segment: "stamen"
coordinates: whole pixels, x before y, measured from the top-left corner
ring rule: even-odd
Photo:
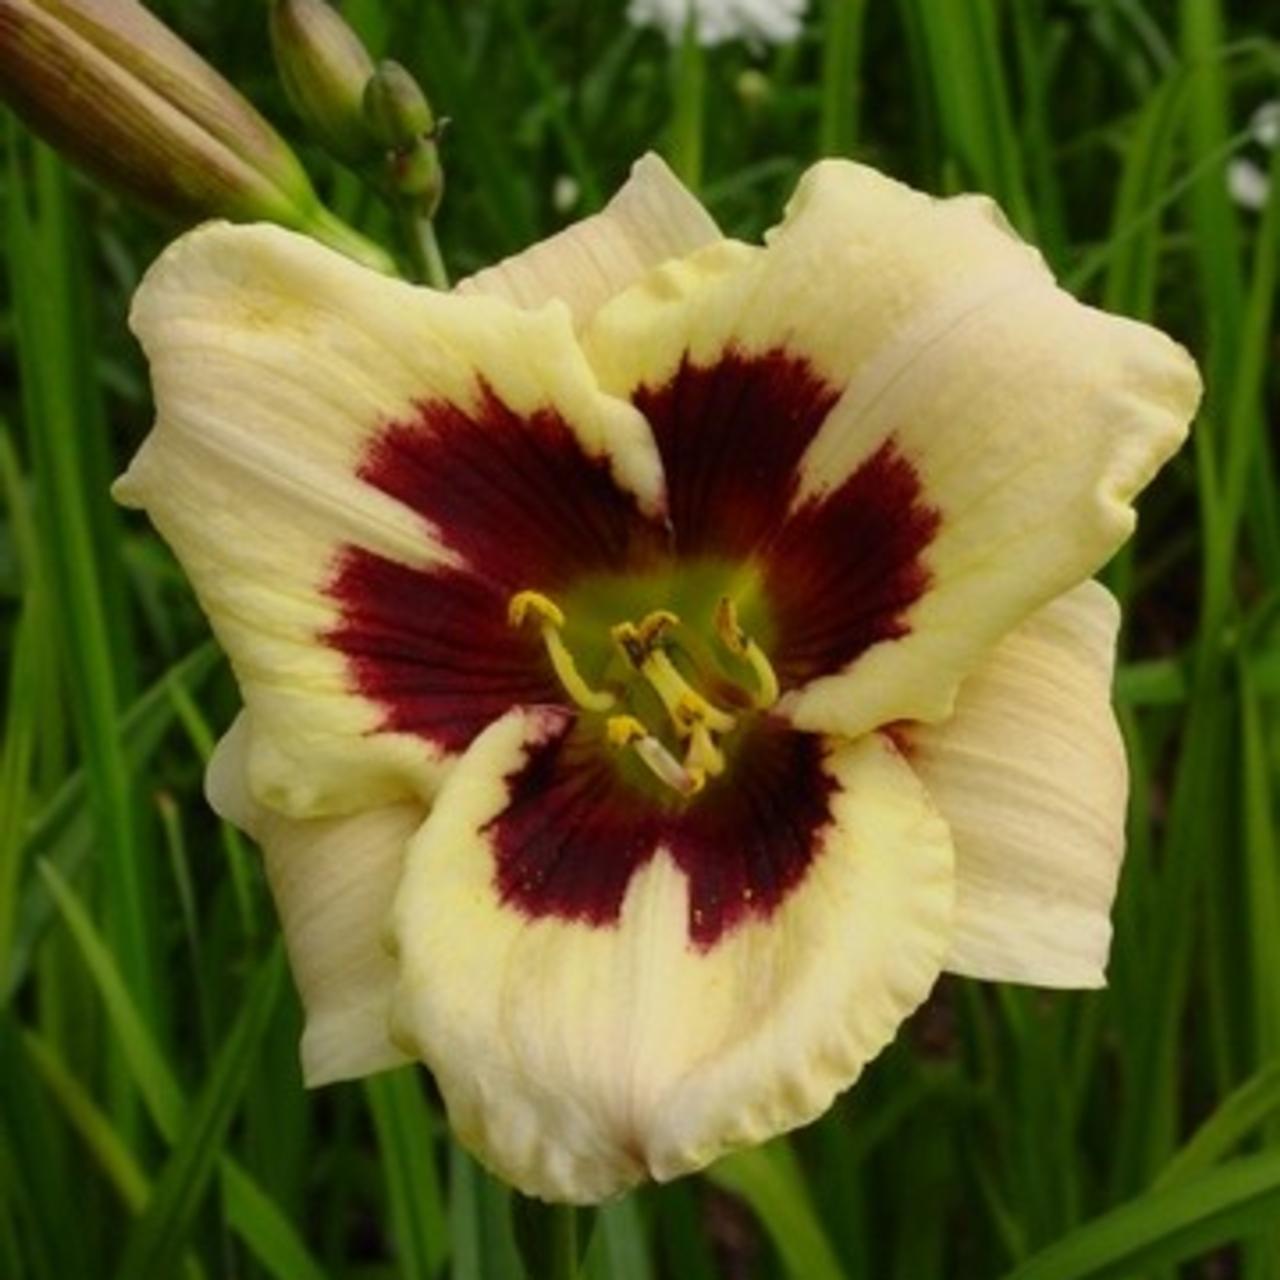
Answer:
[[[639,625],[623,622],[612,629],[612,635],[630,664],[647,679],[663,703],[681,737],[689,737],[695,725],[704,724],[717,732],[728,732],[736,726],[736,720],[732,715],[715,706],[693,688],[675,666],[668,654],[657,645],[657,639],[669,623],[653,624],[657,614],[651,614]]]
[[[564,614],[551,598],[542,593],[532,590],[522,590],[512,595],[508,607],[508,618],[511,626],[518,627],[522,625],[529,614],[533,613],[540,622],[548,623],[555,627],[562,627],[565,623]]]
[[[685,768],[695,770],[700,770],[705,774],[713,777],[721,775],[725,771],[726,763],[724,755],[711,732],[705,724],[698,724],[692,730],[685,758]]]
[[[706,771],[697,765],[681,764],[661,742],[647,730],[641,721],[630,715],[618,715],[608,718],[605,734],[610,744],[616,747],[630,747],[658,779],[682,795],[691,796],[702,790],[706,781]]]
[[[642,643],[650,650],[654,647],[665,632],[679,623],[679,617],[669,610],[655,610],[646,615],[637,626],[636,631]]]
[[[525,590],[517,593],[510,600],[508,610],[509,623],[514,627],[520,627],[531,614],[538,620],[541,634],[553,667],[566,693],[583,709],[600,712],[610,709],[617,701],[610,691],[593,689],[581,676],[574,659],[560,635],[560,629],[565,623],[564,613],[550,598],[536,591]]]
[[[747,662],[756,678],[758,687],[754,700],[758,707],[765,708],[773,705],[779,697],[780,688],[777,676],[767,656],[757,643],[742,629],[738,621],[736,605],[730,597],[724,596],[718,602],[715,617],[715,625],[718,636],[731,653]]]
[[[718,732],[728,732],[737,725],[733,715],[718,708],[693,688],[675,666],[668,654],[658,649],[649,655],[643,673],[663,701],[678,729],[687,734],[698,724],[704,724]]]

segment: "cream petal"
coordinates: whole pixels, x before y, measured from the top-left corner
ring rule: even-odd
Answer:
[[[856,164],[831,160],[810,170],[764,250],[723,242],[662,267],[603,307],[584,330],[583,343],[605,389],[645,408],[663,454],[676,529],[693,524],[702,550],[756,559],[777,618],[777,666],[791,690],[779,709],[802,729],[854,736],[898,719],[940,719],[949,714],[959,683],[1017,622],[1097,569],[1133,529],[1132,499],[1183,440],[1200,393],[1199,377],[1187,353],[1154,329],[1083,306],[1056,286],[1038,254],[1016,238],[990,202],[972,197],[936,201]]]
[[[411,803],[387,806],[340,819],[293,820],[262,807],[249,792],[247,772],[248,723],[242,712],[215,750],[205,783],[210,804],[220,815],[253,837],[262,849],[268,882],[283,928],[290,964],[306,1017],[300,1052],[304,1079],[311,1086],[367,1075],[402,1064],[408,1059],[388,1038],[388,1016],[396,969],[384,945],[387,920],[403,866],[406,847],[427,816],[424,807]]]
[[[686,846],[698,802],[719,803],[710,787],[679,820],[660,819],[630,791],[617,809],[618,790],[580,769],[563,712],[535,709],[511,713],[484,733],[461,760],[411,850],[392,916],[401,969],[393,1010],[393,1035],[434,1070],[458,1137],[488,1166],[528,1195],[575,1202],[599,1201],[647,1177],[670,1179],[814,1118],[855,1078],[931,988],[947,945],[953,894],[950,835],[902,755],[878,735],[853,744],[810,739],[782,746],[811,761],[824,803],[802,875],[766,909],[719,895],[747,862],[764,889],[785,874],[787,843],[762,847],[758,828],[792,832],[804,822],[805,785],[728,795],[722,802],[760,821],[727,822],[706,864]],[[699,904],[739,913],[713,936],[702,931]],[[505,846],[516,823],[525,843]]]
[[[646,424],[635,410],[599,393],[560,304],[529,313],[494,298],[446,296],[385,278],[279,227],[208,225],[178,240],[149,272],[134,302],[133,323],[151,363],[158,422],[114,492],[123,502],[144,508],[182,562],[231,661],[254,720],[249,767],[257,798],[296,817],[329,816],[429,792],[471,735],[514,702],[546,696],[543,665],[505,625],[507,598],[578,555],[592,565],[614,554],[605,535],[663,507],[662,473]],[[460,690],[452,677],[463,651],[474,683]],[[594,525],[578,508],[589,491]]]
[[[1044,607],[1006,637],[961,689],[953,718],[937,725],[904,727],[901,735],[918,774],[951,827],[956,853],[956,925],[946,968],[969,976],[1055,987],[1101,987],[1111,938],[1110,914],[1124,848],[1127,769],[1125,752],[1110,700],[1119,608],[1098,583],[1087,582]]]
[[[481,293],[504,298],[522,307],[536,308],[555,298],[568,305],[578,326],[585,322],[604,302],[640,278],[649,269],[669,259],[681,257],[721,238],[714,220],[659,156],[650,152],[636,162],[627,181],[601,211],[574,224],[522,252],[461,281],[456,287],[459,293]]]

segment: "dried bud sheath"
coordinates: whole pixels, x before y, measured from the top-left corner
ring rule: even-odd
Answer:
[[[191,222],[217,216],[238,220],[268,220],[302,230],[383,270],[386,258],[322,207],[292,150],[236,89],[135,0],[0,0],[0,93],[34,130],[87,171],[152,207]]]
[[[265,217],[294,223],[316,201],[306,177],[284,142],[226,81],[139,5],[113,0],[0,0],[0,85],[7,100],[47,139],[106,182],[124,188],[150,204],[192,219],[218,212],[231,217]]]

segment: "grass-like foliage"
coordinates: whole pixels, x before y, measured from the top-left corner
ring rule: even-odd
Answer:
[[[1080,297],[1164,326],[1196,353],[1208,385],[1193,444],[1143,499],[1141,531],[1105,575],[1127,609],[1117,693],[1135,783],[1108,990],[1058,994],[946,980],[854,1090],[812,1128],[675,1185],[643,1191],[580,1222],[588,1280],[790,1277],[794,1280],[1227,1276],[1280,1278],[1280,486],[1276,454],[1280,157],[1250,134],[1254,110],[1280,93],[1280,9],[1254,0],[834,0],[815,4],[796,45],[677,50],[624,22],[622,0],[352,0],[343,9],[373,49],[408,64],[450,124],[439,240],[458,277],[598,206],[645,148],[661,148],[729,232],[753,238],[772,222],[799,172],[819,154],[852,154],[930,191],[989,191]],[[0,1276],[46,1280],[228,1277],[517,1280],[531,1256],[525,1209],[451,1143],[425,1073],[411,1070],[307,1095],[295,1064],[299,1018],[255,852],[213,818],[200,796],[203,763],[236,704],[232,682],[178,569],[152,532],[114,508],[106,490],[150,422],[146,375],[123,322],[138,276],[171,233],[76,174],[8,117],[0,121],[0,653],[8,670],[0,757]],[[374,239],[393,240],[378,203],[306,144],[271,74],[261,3],[168,0],[157,8],[296,142],[331,206]],[[1270,202],[1257,210],[1234,204],[1225,175],[1233,156],[1270,170]]]

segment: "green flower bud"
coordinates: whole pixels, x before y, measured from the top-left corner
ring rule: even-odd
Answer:
[[[323,208],[294,153],[254,108],[219,74],[135,0],[0,0],[0,94],[38,134],[95,176],[152,207],[191,222],[217,216],[243,221],[268,220],[303,231],[384,270],[387,257]]]
[[[384,147],[396,150],[409,149],[416,142],[434,133],[435,120],[427,100],[416,80],[409,71],[397,62],[385,60],[379,63],[364,92],[363,106],[365,118],[374,136]]]
[[[277,68],[288,97],[301,118],[325,149],[348,164],[358,165],[375,157],[378,147],[361,114],[364,89],[374,72],[373,63],[362,43],[338,12],[323,0],[275,0],[271,8],[270,31]]]
[[[772,99],[774,91],[773,84],[765,74],[756,68],[747,68],[740,73],[736,80],[735,87],[739,99],[748,110],[759,110]]]
[[[395,197],[408,202],[424,216],[431,219],[435,216],[443,196],[444,177],[435,146],[428,143],[421,143],[403,152],[392,152],[388,160],[388,181]]]

